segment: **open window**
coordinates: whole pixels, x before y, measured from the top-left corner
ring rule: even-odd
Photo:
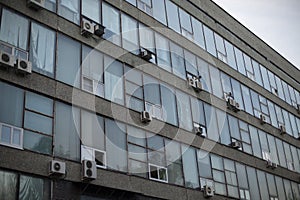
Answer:
[[[96,166],[99,168],[103,168],[105,169],[107,168],[106,159],[106,152],[101,150],[96,149],[89,147],[81,145],[81,160],[91,160],[96,162]]]
[[[152,180],[160,181],[162,182],[166,182],[167,184],[168,180],[168,177],[167,168],[160,166],[159,166],[152,164],[149,163],[149,178]]]

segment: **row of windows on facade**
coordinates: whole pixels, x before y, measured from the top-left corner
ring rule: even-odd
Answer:
[[[82,45],[82,54],[81,52],[81,44],[59,33],[58,37],[56,63],[56,79],[76,87],[80,87],[80,81],[83,89],[90,91],[102,97],[124,104],[123,90],[124,86],[121,80],[119,81],[124,73],[122,68],[122,64],[106,56],[99,52],[93,51],[88,47]],[[182,50],[178,51],[179,46],[174,46],[174,51],[171,55],[173,66],[184,66],[173,72],[182,71],[182,78],[186,77],[186,72],[193,74],[201,73],[204,89],[220,98],[224,98],[224,92],[228,93],[231,92],[242,109],[251,114],[259,118],[262,113],[266,116],[267,121],[277,128],[284,124],[289,134],[297,137],[300,130],[300,120],[292,114],[281,108],[257,93],[221,72],[198,57],[190,57],[191,53]],[[48,29],[35,23],[31,23],[30,59],[33,63],[33,69],[54,78],[55,49],[56,33]],[[28,26],[28,20],[10,12],[4,8],[3,13],[0,39],[22,48],[26,49],[27,45],[27,38],[29,31],[25,28],[20,28],[19,26]],[[131,108],[137,110],[144,110],[142,90],[138,88],[142,86],[142,81],[130,81],[126,81],[126,105]],[[152,108],[154,104],[160,105],[159,91],[156,96],[150,97],[155,99],[147,101],[152,103],[146,109]],[[170,123],[177,125],[176,116],[176,111],[168,113],[169,117],[173,115],[173,119]],[[14,29],[25,30],[23,33],[16,36],[12,34],[6,34],[7,32],[12,33]],[[114,92],[118,95],[113,98],[111,92],[117,83],[119,84],[118,91]],[[13,18],[19,22],[12,25],[7,22]],[[82,75],[77,75],[80,71],[80,65],[82,60]],[[136,98],[131,98],[131,102],[127,102],[131,94]],[[163,118],[163,112],[158,109],[162,116],[158,116],[158,118]],[[64,75],[69,73],[69,77]],[[189,127],[192,123],[187,123]],[[293,90],[284,90],[288,92]],[[83,55],[81,60],[80,55]],[[108,67],[109,63],[112,66]],[[183,67],[186,66],[186,71]]]
[[[165,25],[186,37],[211,54],[226,63],[231,67],[246,76],[277,96],[289,104],[296,107],[298,97],[298,105],[300,100],[300,93],[277,76],[236,47],[224,39],[205,25],[169,0],[164,0],[153,3],[152,0],[126,0],[130,3],[136,6],[150,15]],[[152,51],[156,51],[157,57],[157,64],[168,71],[173,71],[174,74],[185,78],[185,70],[181,70],[176,68],[171,69],[171,61],[170,56],[163,52],[173,51],[183,57],[183,51],[177,48],[173,49],[165,37],[160,36],[156,39],[152,30],[148,28],[134,19],[105,3],[98,0],[88,0],[81,3],[81,14],[93,20],[98,23],[102,23],[108,30],[104,37],[105,38],[120,46],[122,45],[125,49],[132,51],[137,50],[139,45],[139,38],[138,27],[143,29],[140,39],[140,45]],[[79,25],[79,15],[80,0],[75,1],[63,1],[58,4],[58,14]],[[46,4],[47,9],[56,12],[56,2],[52,0],[48,0]],[[190,65],[195,65],[196,57],[188,51],[186,56],[190,62]],[[181,67],[177,63],[172,66]],[[123,33],[123,39],[120,38],[121,33]]]
[[[241,199],[272,199],[270,200],[298,199],[300,195],[299,193],[300,185],[295,182],[252,168],[230,160],[211,155],[212,156],[201,157],[198,161],[198,166],[210,169],[204,174],[200,174],[200,184],[213,184],[217,193],[223,195]],[[18,173],[0,170],[0,199],[49,199],[51,195],[54,191],[51,187],[51,180],[39,177],[34,177]],[[187,183],[191,186],[197,187],[198,183],[192,182],[199,177],[194,177]],[[201,176],[216,176],[217,181],[213,182],[206,178],[201,178]],[[196,154],[189,150],[186,154],[192,154],[197,157],[201,156],[201,152]],[[81,196],[81,199],[91,199],[91,197],[85,196]],[[184,181],[177,177],[177,183]],[[208,161],[211,160],[208,165],[202,161]],[[65,185],[67,182],[63,181]]]
[[[153,3],[152,0],[147,1],[139,0],[126,0],[153,17],[165,25],[174,30],[195,43],[202,48],[206,50],[211,54],[227,64],[234,69],[246,76],[291,105],[293,106],[297,106],[297,102],[296,98],[299,98],[299,92],[282,80],[276,75],[258,63],[253,59],[236,47],[234,46],[223,38],[182,9],[168,0]]]
[[[112,120],[75,107],[59,102],[55,102],[55,107],[53,100],[9,85],[4,83],[0,83],[0,90],[3,97],[0,101],[0,117],[1,127],[0,132],[1,144],[23,149],[29,150],[45,154],[58,156],[68,159],[79,161],[80,157],[80,143],[89,147],[104,151],[108,154],[108,164],[114,169],[120,170],[117,166],[123,166],[120,168],[127,168],[127,155],[126,150],[128,145],[128,151],[131,153],[130,142],[144,147],[146,143],[137,143],[131,140],[131,135],[144,138],[145,131],[118,122],[121,131]],[[217,140],[219,135],[215,135],[216,131],[215,127],[220,127],[220,143],[228,146],[234,139],[242,142],[241,150],[244,152],[265,160],[269,160],[291,170],[296,171],[300,173],[299,159],[300,155],[300,150],[294,146],[248,124],[230,115],[226,115],[220,110],[216,109],[205,103],[198,101],[198,105],[194,107],[197,111],[193,117],[193,121],[197,123],[209,124],[208,133],[208,138]],[[154,136],[161,141],[166,140],[159,136]],[[115,143],[119,147],[121,151],[114,149]],[[9,112],[13,106],[15,112]],[[142,150],[139,146],[135,148]],[[144,150],[139,152],[146,152],[145,148]],[[25,93],[25,103],[24,100],[24,91]],[[158,156],[159,159],[164,156]],[[113,158],[119,158],[115,161]],[[154,162],[154,164],[163,164]],[[167,97],[171,96],[167,93]]]

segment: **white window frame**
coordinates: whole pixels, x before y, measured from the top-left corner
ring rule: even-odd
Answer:
[[[148,166],[149,179],[152,180],[158,181],[161,182],[168,183],[168,171],[166,167],[160,166],[153,164],[149,163]],[[163,180],[159,178],[158,179],[151,177],[151,166],[156,168],[158,170],[156,170],[158,174],[158,177],[160,177],[159,171],[160,169],[164,169],[166,173],[166,180]]]
[[[95,157],[95,153],[96,151],[100,152],[104,154],[103,158],[103,162],[104,166],[98,165],[95,166],[98,168],[106,169],[107,167],[106,151],[104,151],[90,147],[82,145],[81,146],[81,161],[85,160],[89,160],[96,161]]]
[[[23,129],[18,127],[13,126],[8,124],[2,123],[0,123],[0,144],[3,145],[19,149],[23,150]],[[2,134],[2,127],[5,126],[10,127],[11,131],[10,129],[10,143],[6,143],[2,141],[1,142]],[[15,129],[20,131],[20,145],[16,145],[12,144],[13,136],[13,130]]]

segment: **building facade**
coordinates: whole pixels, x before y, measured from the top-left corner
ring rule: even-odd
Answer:
[[[300,71],[275,51],[210,0],[106,0],[0,0],[0,145],[0,199],[173,199],[268,199],[273,200],[300,199]]]

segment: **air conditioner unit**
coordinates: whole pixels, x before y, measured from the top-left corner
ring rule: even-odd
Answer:
[[[93,180],[97,178],[97,173],[96,162],[91,160],[83,160],[82,163],[82,179],[85,180]]]
[[[232,148],[238,149],[242,147],[242,145],[240,141],[232,141],[230,145]]]
[[[53,160],[51,161],[50,162],[50,167],[49,174],[52,175],[65,175],[66,167],[66,166],[65,162],[55,161],[57,160]]]
[[[101,37],[105,32],[105,27],[99,24],[95,24],[97,25],[94,25],[94,34],[99,37]]]
[[[229,97],[227,100],[227,107],[231,110],[235,112],[236,112],[240,110],[240,106],[239,103],[237,103],[234,99]]]
[[[273,169],[277,168],[277,163],[273,162],[270,160],[268,160],[267,163],[267,168],[272,168]]]
[[[205,186],[203,187],[204,193],[204,197],[207,198],[215,196],[214,195],[214,190],[212,186],[203,185]]]
[[[200,136],[205,138],[206,136],[206,132],[205,127],[199,126],[194,126],[194,131],[196,135]]]
[[[300,113],[300,104],[297,104],[297,107],[296,108],[299,115]]]
[[[286,130],[285,125],[281,125],[279,126],[280,132],[280,134],[286,134],[287,133]]]
[[[198,92],[202,91],[203,89],[201,81],[200,81],[198,78],[195,82],[196,85],[195,90]]]
[[[144,111],[142,112],[141,113],[141,121],[144,123],[148,123],[152,121],[152,117],[150,113],[148,111]]]
[[[45,7],[45,0],[27,0],[27,5],[28,7],[33,9],[36,10],[40,10],[40,9]]]
[[[24,59],[18,58],[17,61],[17,71],[20,73],[27,74],[31,74],[32,70],[32,65],[30,61]]]
[[[8,53],[1,51],[0,52],[0,61],[1,65],[5,66],[6,67],[14,67],[15,59],[13,55],[11,55]]]
[[[152,57],[153,53],[146,49],[141,48],[140,51],[140,57],[144,59],[145,60],[149,61]]]
[[[196,86],[196,80],[194,78],[190,77],[189,76],[187,80],[188,82],[188,86],[189,86],[193,88],[197,87]]]
[[[272,163],[272,167],[271,168],[273,169],[277,168],[277,163],[273,162]]]
[[[89,20],[88,19],[82,18],[81,25],[81,35],[86,36],[84,37],[89,37],[94,34],[95,30],[94,28],[95,28],[93,23]]]
[[[262,114],[260,114],[259,118],[260,116],[260,122],[261,124],[265,124],[266,122],[266,116]]]

